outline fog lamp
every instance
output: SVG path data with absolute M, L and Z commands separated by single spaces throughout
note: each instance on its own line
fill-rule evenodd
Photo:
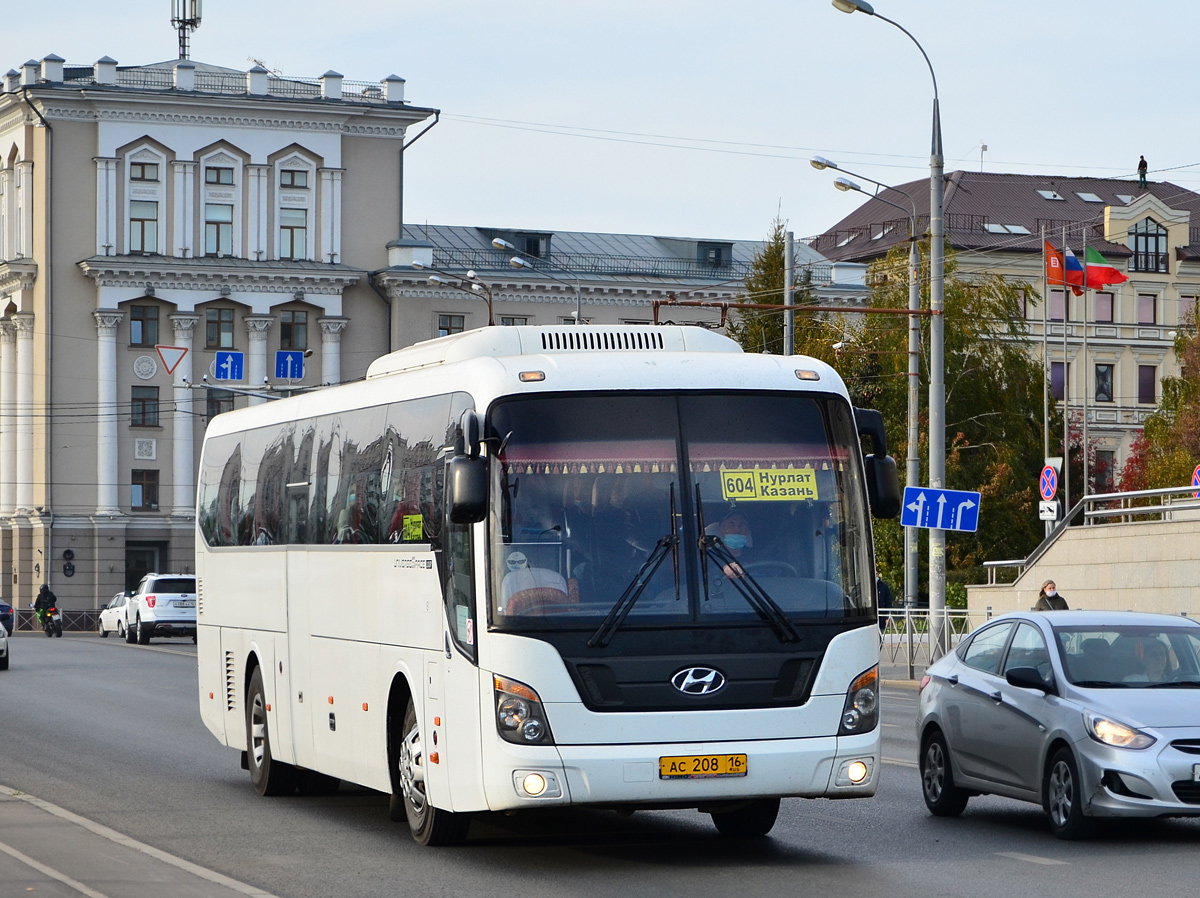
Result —
M 847 767 L 847 775 L 850 781 L 855 784 L 859 784 L 867 778 L 869 771 L 867 765 L 861 761 L 854 761 Z
M 532 796 L 536 796 L 540 795 L 545 791 L 547 784 L 545 779 L 540 773 L 530 773 L 523 778 L 522 787 L 526 793 Z

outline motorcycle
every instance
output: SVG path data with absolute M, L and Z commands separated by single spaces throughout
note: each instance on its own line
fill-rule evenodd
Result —
M 61 613 L 55 606 L 48 609 L 41 609 L 37 612 L 44 631 L 47 637 L 61 637 L 63 633 L 61 619 Z

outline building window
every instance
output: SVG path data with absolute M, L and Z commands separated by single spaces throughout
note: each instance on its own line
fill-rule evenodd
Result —
M 1067 377 L 1069 377 L 1069 366 L 1064 366 L 1063 362 L 1055 361 L 1051 361 L 1051 392 L 1052 398 L 1060 401 L 1064 399 L 1065 393 L 1065 382 Z
M 697 260 L 700 264 L 711 267 L 729 267 L 732 259 L 732 244 L 710 243 L 697 243 Z
M 284 188 L 299 189 L 306 189 L 308 186 L 308 172 L 304 170 L 285 170 L 280 171 L 280 187 Z
M 233 345 L 234 309 L 207 309 L 206 314 L 206 349 L 232 349 Z
M 158 508 L 159 471 L 155 470 L 133 470 L 131 476 L 131 507 L 136 510 L 153 510 Z
M 159 167 L 157 163 L 131 162 L 129 166 L 129 179 L 132 181 L 155 182 L 159 181 Z
M 444 314 L 438 315 L 438 336 L 446 336 L 463 332 L 465 328 L 464 315 Z
M 501 316 L 500 322 L 502 326 L 525 326 L 528 324 L 528 320 L 527 316 Z
M 1130 270 L 1140 272 L 1168 272 L 1167 242 L 1168 231 L 1148 216 L 1128 231 L 1130 249 L 1134 251 L 1130 263 Z
M 158 203 L 154 201 L 144 201 L 136 200 L 130 202 L 129 207 L 130 222 L 129 249 L 130 253 L 154 253 L 158 251 L 157 245 Z
M 1018 306 L 1020 315 L 1022 319 L 1027 318 L 1028 308 L 1028 295 L 1026 291 L 1023 290 L 1018 293 Z
M 1109 292 L 1097 292 L 1095 295 L 1095 321 L 1098 323 L 1112 323 L 1114 319 L 1114 295 Z
M 1181 296 L 1179 300 L 1178 320 L 1178 324 L 1194 327 L 1197 323 L 1195 319 L 1196 313 L 1196 296 Z
M 234 395 L 231 391 L 209 388 L 207 392 L 207 403 L 206 414 L 209 421 L 218 414 L 234 410 Z
M 130 344 L 137 346 L 155 346 L 158 342 L 158 331 L 159 309 L 155 306 L 143 306 L 133 305 L 130 312 Z
M 233 214 L 233 206 L 228 204 L 221 204 L 205 203 L 205 256 L 232 256 Z
M 209 185 L 221 185 L 232 186 L 234 182 L 233 173 L 233 169 L 229 167 L 219 167 L 209 166 L 205 168 L 205 183 Z
M 279 258 L 284 259 L 307 259 L 307 211 L 303 209 L 281 208 L 279 212 L 280 218 L 279 239 L 280 245 Z
M 284 311 L 280 312 L 280 350 L 302 350 L 307 349 L 307 312 L 303 311 Z
M 1064 321 L 1064 304 L 1069 302 L 1069 297 L 1065 295 L 1064 290 L 1051 290 L 1049 300 L 1049 317 L 1051 321 Z M 1069 305 L 1067 310 L 1069 315 Z
M 157 387 L 136 387 L 131 387 L 131 426 L 159 426 L 159 391 Z
M 1138 365 L 1138 404 L 1156 404 L 1156 367 L 1152 365 Z
M 1094 488 L 1097 493 L 1109 493 L 1115 490 L 1115 452 L 1111 450 L 1099 450 L 1095 451 L 1095 463 L 1093 476 Z
M 1156 296 L 1152 294 L 1138 294 L 1137 299 L 1137 323 L 1140 325 L 1152 325 L 1156 323 Z
M 1095 402 L 1113 402 L 1113 378 L 1114 366 L 1110 364 L 1096 364 L 1095 369 Z

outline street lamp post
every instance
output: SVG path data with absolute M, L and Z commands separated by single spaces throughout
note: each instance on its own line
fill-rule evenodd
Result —
M 829 168 L 862 178 L 884 189 L 893 190 L 906 198 L 910 208 L 906 209 L 875 193 L 874 198 L 908 215 L 910 223 L 910 246 L 908 280 L 909 293 L 908 364 L 908 432 L 906 468 L 906 483 L 910 486 L 917 486 L 920 480 L 918 446 L 920 332 L 918 313 L 920 308 L 919 281 L 918 215 L 915 203 L 909 194 L 868 177 L 849 172 L 827 159 L 817 156 L 810 159 L 810 164 L 819 171 Z M 904 599 L 906 607 L 915 608 L 917 604 L 919 569 L 917 527 L 904 527 Z M 845 178 L 837 178 L 833 184 L 840 190 L 867 193 L 860 186 Z
M 411 264 L 412 268 L 419 271 L 430 270 L 436 272 L 428 276 L 428 282 L 432 285 L 446 286 L 476 296 L 482 296 L 486 302 L 488 313 L 488 326 L 494 326 L 493 299 L 491 287 L 480 279 L 474 270 L 468 270 L 465 275 L 455 275 L 427 266 L 421 262 L 414 260 Z
M 512 268 L 537 271 L 553 281 L 573 288 L 577 301 L 577 309 L 575 315 L 575 323 L 580 326 L 583 322 L 581 292 L 578 275 L 566 267 L 557 265 L 518 249 L 515 245 L 497 236 L 490 241 L 495 249 L 517 254 L 508 261 Z M 569 282 L 557 278 L 537 266 L 534 262 L 539 262 L 544 265 L 553 267 L 571 276 L 573 280 Z
M 831 0 L 835 8 L 847 13 L 860 12 L 881 19 L 902 31 L 919 49 L 929 69 L 934 89 L 930 164 L 930 346 L 929 435 L 929 487 L 940 490 L 945 484 L 945 393 L 944 370 L 944 267 L 943 176 L 944 162 L 936 75 L 928 56 L 916 38 L 898 23 L 877 13 L 866 0 Z M 929 542 L 929 609 L 936 618 L 930 630 L 935 634 L 933 652 L 938 656 L 945 653 L 944 619 L 946 575 L 945 552 L 945 530 L 931 528 Z

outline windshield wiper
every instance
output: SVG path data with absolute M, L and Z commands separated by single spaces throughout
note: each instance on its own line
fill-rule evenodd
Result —
M 1159 689 L 1172 688 L 1200 688 L 1200 681 L 1190 680 L 1181 680 L 1183 681 L 1153 683 L 1141 688 Z
M 800 637 L 784 611 L 739 563 L 726 547 L 719 536 L 706 534 L 705 530 L 699 485 L 696 486 L 696 509 L 698 526 L 700 531 L 699 544 L 704 557 L 701 564 L 705 601 L 709 600 L 707 559 L 711 557 L 722 570 L 731 566 L 740 571 L 740 575 L 727 577 L 747 603 L 771 628 L 781 643 L 800 642 Z
M 680 598 L 678 546 L 679 540 L 675 530 L 676 512 L 674 493 L 674 483 L 670 491 L 670 532 L 658 540 L 654 548 L 640 567 L 587 643 L 588 647 L 602 647 L 607 646 L 630 612 L 634 605 L 651 581 L 665 558 L 668 550 L 672 551 L 674 559 L 674 576 L 676 600 Z
M 1131 688 L 1130 684 L 1119 682 L 1100 680 L 1079 680 L 1072 681 L 1072 685 L 1085 688 Z

